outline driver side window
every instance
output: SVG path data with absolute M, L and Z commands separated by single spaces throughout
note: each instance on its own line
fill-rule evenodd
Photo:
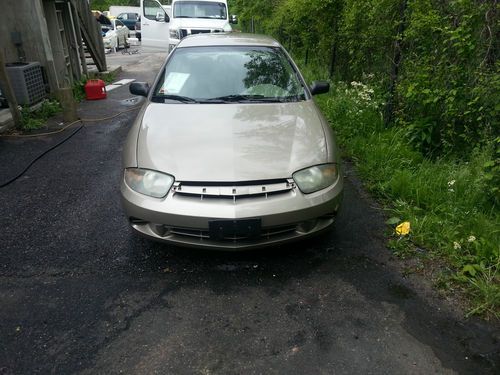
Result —
M 154 0 L 144 0 L 143 7 L 144 5 L 144 16 L 148 19 L 156 21 L 161 21 L 165 20 L 166 16 L 166 14 L 164 10 L 158 2 Z

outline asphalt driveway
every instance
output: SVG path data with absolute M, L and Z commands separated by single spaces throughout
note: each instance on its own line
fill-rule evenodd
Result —
M 352 169 L 348 167 L 344 205 L 335 229 L 323 237 L 283 247 L 247 253 L 227 253 L 196 251 L 174 248 L 142 239 L 132 233 L 122 212 L 119 197 L 120 161 L 123 142 L 137 112 L 129 111 L 113 119 L 88 124 L 76 135 L 40 160 L 21 178 L 0 190 L 0 374 L 155 374 L 490 374 L 500 372 L 500 327 L 475 320 L 466 320 L 429 288 L 427 282 L 417 276 L 407 277 L 400 263 L 385 247 L 383 211 L 364 192 Z M 0 139 L 0 182 L 16 173 L 34 156 L 60 139 L 60 135 L 41 139 Z M 152 80 L 164 57 L 160 54 L 110 56 L 125 67 L 119 79 Z M 80 114 L 86 118 L 105 117 L 131 108 L 129 91 L 125 87 L 112 90 L 105 101 L 81 103 Z

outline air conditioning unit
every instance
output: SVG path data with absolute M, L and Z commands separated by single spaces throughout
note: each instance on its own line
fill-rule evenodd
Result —
M 18 104 L 31 106 L 39 102 L 45 98 L 46 94 L 42 68 L 39 62 L 20 63 L 12 63 L 6 64 L 6 70 L 9 76 L 10 82 Z

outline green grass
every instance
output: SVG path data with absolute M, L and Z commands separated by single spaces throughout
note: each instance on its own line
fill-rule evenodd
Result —
M 60 103 L 56 100 L 45 100 L 42 104 L 40 108 L 32 112 L 29 107 L 23 107 L 21 111 L 22 117 L 22 126 L 23 130 L 35 130 L 40 128 L 44 126 L 49 118 L 62 111 Z
M 318 103 L 336 131 L 341 146 L 347 156 L 355 162 L 358 171 L 368 189 L 384 202 L 393 225 L 405 221 L 412 223 L 409 237 L 399 238 L 392 229 L 388 244 L 397 254 L 406 256 L 417 253 L 411 250 L 419 247 L 427 249 L 426 256 L 430 261 L 440 265 L 439 286 L 454 292 L 459 289 L 470 303 L 469 315 L 476 314 L 486 317 L 500 317 L 500 229 L 499 210 L 487 193 L 489 187 L 484 165 L 494 159 L 494 142 L 477 150 L 465 161 L 450 157 L 434 160 L 427 159 L 410 146 L 408 129 L 384 126 L 382 115 L 383 101 L 375 88 L 359 83 L 349 84 L 342 82 L 335 82 L 329 95 L 317 96 Z M 306 75 L 316 79 L 322 75 L 306 69 Z

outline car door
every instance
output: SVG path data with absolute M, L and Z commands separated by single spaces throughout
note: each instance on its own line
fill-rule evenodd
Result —
M 118 41 L 118 45 L 122 45 L 125 44 L 127 35 L 128 33 L 128 29 L 121 21 L 117 19 L 115 22 L 116 29 Z
M 160 3 L 156 0 L 141 0 L 141 42 L 144 47 L 160 48 L 168 52 L 169 36 L 169 17 Z

